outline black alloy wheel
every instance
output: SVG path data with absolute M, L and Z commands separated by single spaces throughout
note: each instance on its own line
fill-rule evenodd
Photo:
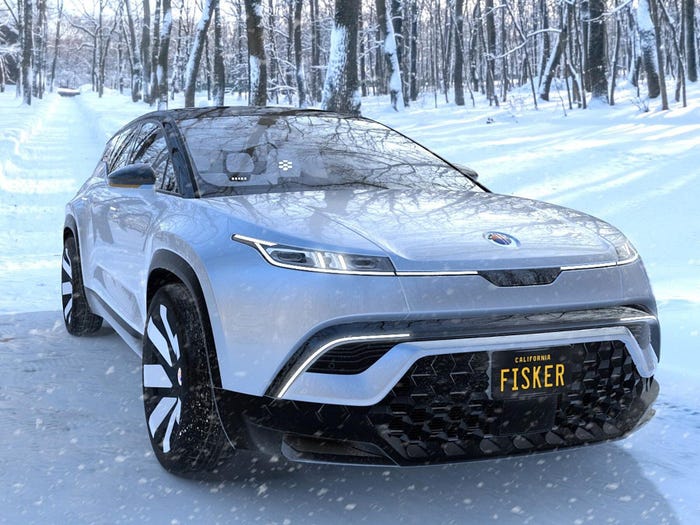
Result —
M 100 329 L 103 321 L 102 317 L 95 315 L 91 311 L 86 298 L 83 283 L 81 264 L 76 242 L 73 236 L 68 236 L 64 241 L 64 246 L 62 258 L 61 286 L 63 318 L 67 331 L 74 336 L 90 335 Z
M 144 337 L 142 360 L 144 407 L 151 444 L 157 459 L 166 470 L 179 475 L 194 475 L 205 472 L 212 472 L 223 466 L 234 450 L 228 440 L 217 415 L 207 359 L 207 337 L 196 301 L 183 283 L 166 284 L 156 292 L 150 303 Z

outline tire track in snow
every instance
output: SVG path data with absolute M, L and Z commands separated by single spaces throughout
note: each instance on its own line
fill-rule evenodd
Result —
M 19 304 L 40 310 L 55 308 L 58 303 L 60 258 L 62 247 L 61 232 L 64 220 L 64 205 L 91 173 L 105 144 L 94 128 L 95 116 L 77 100 L 62 98 L 55 94 L 50 94 L 33 109 L 21 108 L 0 118 L 10 123 L 11 132 L 3 132 L 2 148 L 8 155 L 3 157 L 0 175 L 0 195 L 3 205 L 0 209 L 0 270 L 3 276 L 3 292 L 0 296 L 0 312 L 14 312 Z

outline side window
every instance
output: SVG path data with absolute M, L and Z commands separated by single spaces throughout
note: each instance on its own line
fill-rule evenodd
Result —
M 120 167 L 127 165 L 131 151 L 131 138 L 134 132 L 133 128 L 129 128 L 116 136 L 110 141 L 110 144 L 105 153 L 104 159 L 107 164 L 107 172 L 109 173 Z
M 176 180 L 172 164 L 165 137 L 160 127 L 153 123 L 146 123 L 142 127 L 138 134 L 134 149 L 133 163 L 145 163 L 150 165 L 153 169 L 156 175 L 155 188 L 175 193 L 178 191 Z
M 163 179 L 162 190 L 173 193 L 179 193 L 179 190 L 176 177 L 174 172 L 172 160 L 168 154 L 167 163 L 164 170 Z
M 152 163 L 144 156 L 151 147 L 155 141 L 163 136 L 159 125 L 153 122 L 147 122 L 143 124 L 135 135 L 134 141 L 134 152 L 132 156 L 132 163 L 139 162 Z

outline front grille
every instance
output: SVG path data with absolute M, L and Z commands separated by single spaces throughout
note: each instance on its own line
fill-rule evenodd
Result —
M 640 377 L 623 343 L 616 341 L 572 345 L 571 350 L 580 354 L 573 366 L 571 383 L 563 393 L 516 400 L 492 400 L 489 396 L 489 378 L 490 358 L 487 352 L 443 355 L 426 357 L 417 361 L 381 402 L 370 409 L 368 417 L 381 436 L 401 457 L 410 462 L 437 462 L 548 449 L 619 437 L 633 428 L 641 416 L 646 404 L 639 402 L 645 389 L 651 385 L 652 380 Z

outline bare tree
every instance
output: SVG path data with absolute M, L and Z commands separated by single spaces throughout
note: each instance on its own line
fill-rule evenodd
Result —
M 132 13 L 130 0 L 123 0 L 126 11 L 128 34 L 129 53 L 131 66 L 131 77 L 130 84 L 132 101 L 137 102 L 141 97 L 141 86 L 142 78 L 141 57 L 139 52 L 137 43 L 134 18 Z
M 267 62 L 264 44 L 264 31 L 262 19 L 262 0 L 245 0 L 246 16 L 246 24 L 248 40 L 249 76 L 249 105 L 262 106 L 266 105 L 267 101 Z
M 384 0 L 376 0 L 377 15 L 384 44 L 383 50 L 388 70 L 389 82 L 388 86 L 392 108 L 397 111 L 404 109 L 403 87 L 402 85 L 400 64 L 398 57 L 398 49 L 394 29 L 392 8 L 391 3 Z
M 157 65 L 157 83 L 158 109 L 161 110 L 167 109 L 168 105 L 168 63 L 170 39 L 172 24 L 171 0 L 162 0 L 162 21 L 160 25 L 159 45 Z
M 320 63 L 321 43 L 319 13 L 319 9 L 318 0 L 310 0 L 310 15 L 311 37 L 311 58 L 310 95 L 313 100 L 317 101 L 321 99 L 322 82 L 321 67 Z
M 637 15 L 638 33 L 642 64 L 646 73 L 648 94 L 649 98 L 654 98 L 658 97 L 660 93 L 659 70 L 659 65 L 656 47 L 656 33 L 650 10 L 650 4 L 649 0 L 639 0 L 637 11 Z
M 418 64 L 418 26 L 419 28 L 418 4 L 417 0 L 409 0 L 410 4 L 409 10 L 410 14 L 411 35 L 410 36 L 410 70 L 409 97 L 411 101 L 416 101 L 418 96 L 417 74 Z
M 38 98 L 42 99 L 45 88 L 47 29 L 48 22 L 47 15 L 47 5 L 46 0 L 37 0 L 36 18 L 34 32 L 35 36 L 34 47 L 33 88 L 33 95 Z
M 557 44 L 551 51 L 544 70 L 544 79 L 540 85 L 539 94 L 540 100 L 549 101 L 551 85 L 555 75 L 556 69 L 560 64 L 563 55 L 566 49 L 568 34 L 568 26 L 565 14 L 567 8 L 565 4 L 561 9 L 562 28 L 559 33 Z
M 32 76 L 33 36 L 33 4 L 32 0 L 21 0 L 21 40 L 22 44 L 21 65 L 20 64 L 23 103 L 30 106 L 32 102 L 32 87 L 31 80 Z
M 463 0 L 455 0 L 455 9 L 454 14 L 456 22 L 455 27 L 456 31 L 455 40 L 455 53 L 454 76 L 455 105 L 462 106 L 465 104 L 464 96 L 463 69 L 463 29 L 464 25 L 463 14 Z
M 662 98 L 662 110 L 669 110 L 665 79 L 663 47 L 661 37 L 660 17 L 658 11 L 657 0 L 648 0 L 652 22 L 655 28 L 654 33 L 655 37 L 654 41 L 658 63 L 658 75 L 661 98 Z
M 201 17 L 197 25 L 185 71 L 185 85 L 184 89 L 185 95 L 185 107 L 193 107 L 195 104 L 195 97 L 196 79 L 200 64 L 207 32 L 212 18 L 215 5 L 218 0 L 205 0 Z
M 54 39 L 54 50 L 51 64 L 49 80 L 49 89 L 52 93 L 54 87 L 56 71 L 61 35 L 61 25 L 63 17 L 63 0 L 57 0 L 57 12 Z
M 306 87 L 303 63 L 302 34 L 302 0 L 293 0 L 294 6 L 293 38 L 294 42 L 295 73 L 298 96 L 298 101 L 299 107 L 306 107 L 307 103 L 306 98 Z
M 485 0 L 486 44 L 486 94 L 490 104 L 494 103 L 497 107 L 499 103 L 495 88 L 495 65 L 496 43 L 495 17 L 493 0 Z M 516 18 L 508 6 L 513 21 L 521 37 L 524 41 L 525 36 L 520 28 Z
M 143 14 L 141 38 L 141 61 L 143 66 L 142 71 L 142 77 L 141 88 L 143 101 L 150 104 L 152 102 L 151 97 L 151 87 L 150 89 L 152 66 L 151 57 L 150 4 L 150 0 L 143 0 Z
M 357 72 L 357 43 L 358 29 L 357 24 L 360 5 L 360 0 L 335 0 L 334 26 L 331 35 L 330 54 L 323 91 L 322 101 L 321 105 L 323 109 L 350 114 L 359 115 L 361 108 L 361 102 Z M 400 85 L 397 92 L 401 92 Z
M 606 58 L 606 43 L 607 37 L 605 29 L 605 22 L 603 16 L 605 9 L 605 0 L 589 0 L 583 2 L 585 21 L 588 27 L 588 38 L 586 67 L 586 76 L 587 84 L 594 98 L 604 99 L 607 103 L 608 95 L 608 88 L 606 70 L 607 59 Z M 587 13 L 585 10 L 587 6 Z
M 218 0 L 215 5 L 214 18 L 214 62 L 213 66 L 214 80 L 213 96 L 215 105 L 220 106 L 224 106 L 225 90 L 225 72 L 223 54 L 222 29 L 221 14 Z
M 692 82 L 696 82 L 698 78 L 698 73 L 696 35 L 695 0 L 682 0 L 683 18 L 683 24 L 685 40 L 685 50 L 687 58 L 687 73 L 688 79 Z

